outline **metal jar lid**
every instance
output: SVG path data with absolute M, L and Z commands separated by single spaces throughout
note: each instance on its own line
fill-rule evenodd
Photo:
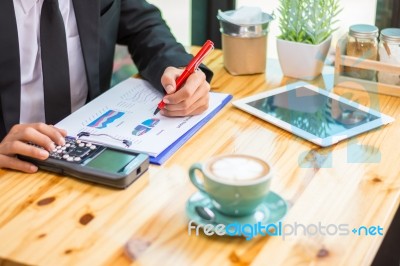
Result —
M 236 37 L 249 38 L 259 37 L 267 35 L 268 31 L 269 23 L 273 20 L 273 16 L 269 14 L 262 12 L 262 19 L 260 24 L 235 24 L 226 20 L 218 14 L 217 17 L 220 23 L 220 32 L 228 35 Z M 231 15 L 236 10 L 232 10 L 224 12 L 227 15 Z
M 400 29 L 398 28 L 386 28 L 381 31 L 381 40 L 384 41 L 391 42 L 400 43 Z
M 357 25 L 352 25 L 349 30 L 349 35 L 354 37 L 357 38 L 374 38 L 378 37 L 378 34 L 379 30 L 376 26 L 364 24 L 355 24 Z

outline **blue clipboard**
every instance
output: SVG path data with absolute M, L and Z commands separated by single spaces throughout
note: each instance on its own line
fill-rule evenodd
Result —
M 154 157 L 150 156 L 150 163 L 158 165 L 162 164 L 170 157 L 189 139 L 202 127 L 218 113 L 232 98 L 232 97 L 233 96 L 228 94 L 226 98 L 222 101 L 220 105 L 216 108 L 209 114 L 200 121 L 183 135 L 168 147 L 156 157 Z

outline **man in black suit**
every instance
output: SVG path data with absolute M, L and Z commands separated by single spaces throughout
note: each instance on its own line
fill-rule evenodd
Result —
M 0 168 L 9 168 L 31 173 L 36 172 L 38 167 L 20 160 L 15 155 L 20 154 L 45 160 L 54 146 L 64 144 L 65 131 L 46 124 L 50 121 L 47 116 L 52 110 L 44 112 L 43 95 L 47 92 L 43 88 L 44 66 L 42 70 L 44 47 L 43 33 L 40 37 L 41 22 L 40 11 L 43 5 L 47 1 L 58 6 L 57 12 L 61 15 L 65 25 L 66 38 L 71 86 L 71 110 L 77 109 L 84 103 L 93 99 L 109 88 L 112 71 L 114 50 L 117 43 L 127 46 L 142 77 L 150 82 L 155 87 L 167 93 L 164 99 L 166 105 L 161 114 L 168 116 L 178 116 L 198 114 L 206 110 L 208 105 L 209 82 L 213 74 L 205 67 L 190 76 L 181 90 L 175 91 L 175 80 L 192 57 L 176 41 L 162 19 L 159 10 L 144 0 L 57 0 L 37 0 L 0 0 L 0 141 Z M 47 150 L 41 150 L 25 143 L 28 142 L 34 142 Z

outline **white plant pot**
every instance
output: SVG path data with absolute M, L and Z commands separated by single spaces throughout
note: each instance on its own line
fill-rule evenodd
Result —
M 311 80 L 317 77 L 321 73 L 323 66 L 325 60 L 330 47 L 331 41 L 331 36 L 318 45 L 308 44 L 277 39 L 277 48 L 278 56 L 281 68 L 284 75 L 287 76 L 305 80 Z

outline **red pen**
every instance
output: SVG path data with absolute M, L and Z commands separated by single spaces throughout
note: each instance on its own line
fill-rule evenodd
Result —
M 204 44 L 200 50 L 196 55 L 189 63 L 186 67 L 184 71 L 176 80 L 176 91 L 178 91 L 190 75 L 197 70 L 199 66 L 202 62 L 205 57 L 214 49 L 214 44 L 211 40 L 207 40 Z M 154 113 L 155 116 L 159 111 L 165 107 L 165 103 L 161 100 L 156 109 Z

